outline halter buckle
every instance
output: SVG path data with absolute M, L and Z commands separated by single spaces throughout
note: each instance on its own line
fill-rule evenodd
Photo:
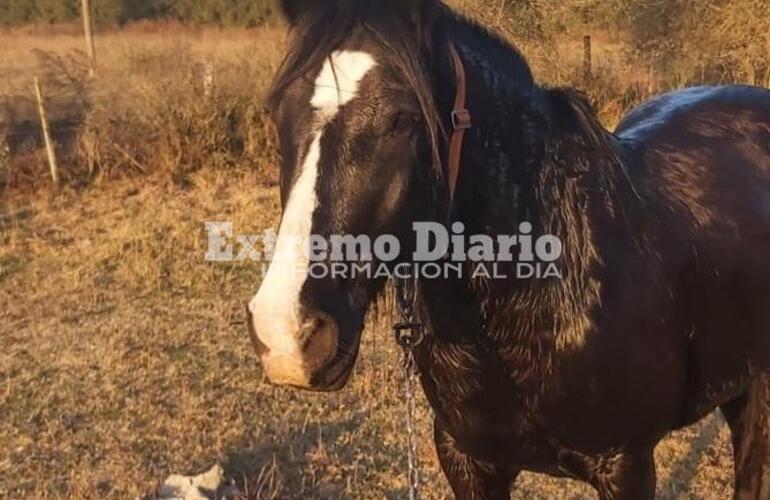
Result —
M 451 116 L 452 125 L 454 130 L 467 130 L 472 128 L 472 115 L 468 109 L 460 109 L 452 111 Z

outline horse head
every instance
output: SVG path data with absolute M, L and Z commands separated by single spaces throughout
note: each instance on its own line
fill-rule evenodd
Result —
M 284 0 L 281 7 L 293 30 L 293 43 L 275 80 L 268 105 L 278 130 L 282 155 L 280 184 L 283 213 L 273 260 L 260 288 L 249 305 L 254 341 L 268 376 L 274 383 L 315 390 L 335 390 L 344 386 L 354 366 L 367 309 L 384 285 L 385 279 L 324 277 L 313 276 L 305 245 L 311 235 L 326 238 L 336 235 L 366 236 L 371 241 L 384 234 L 398 236 L 402 254 L 407 255 L 413 245 L 411 222 L 438 220 L 446 194 L 435 181 L 448 113 L 441 117 L 441 106 L 450 106 L 451 93 L 440 80 L 451 64 L 445 54 L 434 57 L 436 40 L 432 24 L 436 9 L 445 8 L 434 0 L 399 1 L 352 1 Z

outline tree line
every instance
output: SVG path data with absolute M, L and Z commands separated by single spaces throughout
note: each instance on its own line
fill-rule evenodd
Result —
M 680 74 L 683 81 L 690 79 L 694 67 L 702 80 L 743 79 L 752 82 L 770 81 L 770 0 L 534 0 L 447 0 L 450 5 L 461 6 L 490 25 L 505 32 L 514 40 L 530 40 L 548 43 L 549 39 L 571 32 L 588 33 L 599 31 L 623 38 L 637 51 L 655 60 L 669 74 Z M 165 18 L 194 23 L 242 27 L 257 27 L 274 14 L 276 0 L 91 0 L 98 25 L 118 25 L 141 19 Z M 0 0 L 0 25 L 70 22 L 78 20 L 80 13 L 80 0 Z
M 142 19 L 163 18 L 198 23 L 207 23 L 231 26 L 255 26 L 260 24 L 273 14 L 273 0 L 92 0 L 95 20 L 102 24 L 122 24 Z M 80 0 L 0 0 L 0 25 L 19 25 L 33 23 L 56 23 L 76 21 L 80 15 Z

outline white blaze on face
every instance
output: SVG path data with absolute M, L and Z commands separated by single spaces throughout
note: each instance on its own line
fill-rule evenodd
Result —
M 256 332 L 262 342 L 274 353 L 279 356 L 299 354 L 300 345 L 298 337 L 302 329 L 300 313 L 300 293 L 308 275 L 310 263 L 305 246 L 311 234 L 313 216 L 318 204 L 316 188 L 321 156 L 321 144 L 325 129 L 338 113 L 341 107 L 355 98 L 361 81 L 375 66 L 376 62 L 369 53 L 354 51 L 337 51 L 327 60 L 315 82 L 315 91 L 310 103 L 314 111 L 315 125 L 311 134 L 311 144 L 301 164 L 299 177 L 291 190 L 283 215 L 272 262 L 259 290 L 249 306 L 254 318 Z

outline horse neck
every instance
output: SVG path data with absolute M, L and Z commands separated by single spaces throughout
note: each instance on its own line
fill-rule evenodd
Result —
M 456 17 L 446 35 L 458 50 L 464 63 L 467 82 L 467 106 L 472 116 L 473 127 L 467 133 L 464 143 L 460 176 L 452 218 L 464 222 L 469 230 L 480 232 L 491 227 L 498 232 L 508 232 L 526 218 L 534 216 L 529 211 L 536 207 L 532 199 L 532 177 L 537 169 L 537 141 L 541 141 L 546 118 L 541 108 L 542 92 L 534 83 L 528 64 L 521 54 L 480 27 Z M 442 81 L 449 83 L 442 89 L 443 101 L 450 107 L 456 91 L 451 63 L 447 62 Z
M 629 194 L 619 187 L 624 166 L 615 139 L 601 127 L 590 109 L 578 95 L 568 91 L 543 90 L 532 83 L 528 67 L 517 54 L 509 54 L 507 67 L 500 63 L 501 55 L 497 49 L 488 55 L 480 48 L 484 45 L 466 35 L 457 42 L 469 76 L 469 106 L 475 125 L 466 138 L 460 177 L 451 220 L 465 223 L 467 234 L 517 234 L 520 222 L 532 222 L 536 234 L 551 234 L 560 238 L 565 247 L 560 266 L 564 273 L 562 280 L 498 280 L 461 278 L 427 281 L 421 287 L 425 314 L 436 332 L 446 339 L 467 341 L 469 336 L 484 338 L 485 342 L 504 344 L 533 345 L 545 350 L 581 344 L 590 325 L 589 311 L 599 303 L 600 286 L 594 275 L 598 258 L 595 230 L 600 222 L 622 218 L 624 209 L 616 201 Z M 548 338 L 534 338 L 548 331 Z

